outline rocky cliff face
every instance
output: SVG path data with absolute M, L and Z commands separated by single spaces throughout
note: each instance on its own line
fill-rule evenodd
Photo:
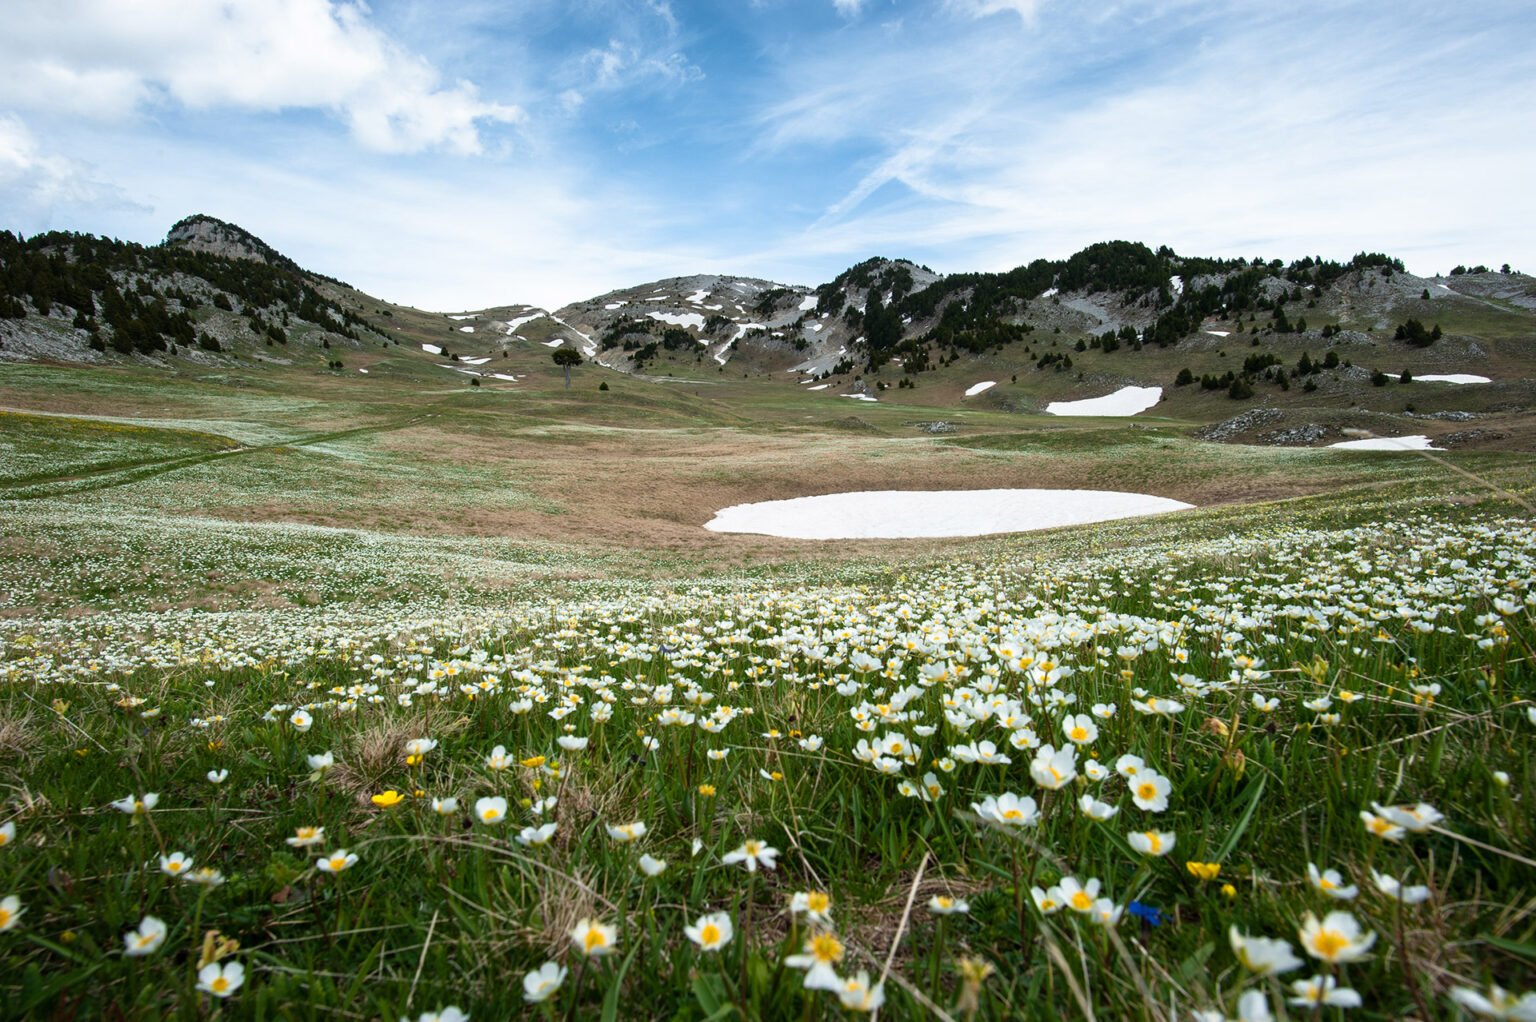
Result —
M 165 244 L 228 258 L 246 259 L 271 264 L 288 262 L 260 239 L 241 228 L 212 217 L 198 215 L 185 218 L 173 226 L 166 236 Z

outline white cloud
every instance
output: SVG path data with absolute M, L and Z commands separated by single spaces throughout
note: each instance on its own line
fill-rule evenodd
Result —
M 1027 25 L 1034 25 L 1040 4 L 1040 0 L 945 0 L 945 6 L 958 13 L 974 18 L 982 18 L 1001 13 L 1014 13 Z
M 467 155 L 482 151 L 481 125 L 516 122 L 524 116 L 516 106 L 484 100 L 470 81 L 445 82 L 437 69 L 372 25 L 366 4 L 341 0 L 144 0 L 127 5 L 119 0 L 15 0 L 7 6 L 5 32 L 0 37 L 0 106 L 112 119 L 167 101 L 196 110 L 231 108 L 273 112 L 293 108 L 324 109 L 339 117 L 363 146 L 385 152 L 413 152 L 436 147 Z
M 852 18 L 859 15 L 864 5 L 865 0 L 833 0 L 833 4 L 838 13 L 846 18 Z
M 18 116 L 0 113 L 0 196 L 0 217 L 4 217 L 4 226 L 31 232 L 52 227 L 52 212 L 58 207 L 130 208 L 134 206 L 116 186 L 96 180 L 92 168 L 83 162 L 43 151 L 32 131 Z

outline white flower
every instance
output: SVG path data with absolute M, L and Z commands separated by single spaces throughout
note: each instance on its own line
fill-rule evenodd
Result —
M 567 970 L 554 961 L 549 961 L 537 969 L 529 972 L 523 977 L 524 999 L 527 1003 L 542 1003 L 562 985 L 567 975 Z
M 406 742 L 405 751 L 408 756 L 424 756 L 437 747 L 437 741 L 430 738 L 416 738 Z
M 1290 944 L 1283 940 L 1242 935 L 1234 924 L 1229 929 L 1229 939 L 1235 955 L 1246 969 L 1259 975 L 1277 975 L 1299 968 L 1303 963 L 1295 954 Z
M 456 1006 L 448 1006 L 436 1011 L 429 1011 L 421 1013 L 418 1017 L 417 1022 L 469 1022 L 469 1016 Z M 401 1022 L 411 1022 L 408 1018 L 402 1017 Z
M 1372 807 L 1379 816 L 1390 824 L 1401 827 L 1410 832 L 1421 833 L 1429 831 L 1433 826 L 1444 819 L 1443 815 L 1430 805 L 1421 802 L 1415 805 L 1383 806 L 1377 803 L 1372 803 Z
M 16 829 L 14 821 L 8 821 L 0 826 L 0 848 L 7 847 L 15 841 Z
M 1171 790 L 1171 781 L 1151 768 L 1142 768 L 1129 783 L 1134 803 L 1143 810 L 1156 813 L 1166 811 L 1168 804 L 1168 796 Z
M 1099 732 L 1097 726 L 1089 715 L 1085 714 L 1067 715 L 1063 720 L 1062 725 L 1063 733 L 1069 742 L 1079 746 L 1092 743 L 1097 739 Z
M 929 900 L 928 907 L 930 913 L 937 915 L 964 914 L 969 911 L 969 903 L 964 899 L 939 895 L 935 895 Z
M 210 770 L 206 775 L 206 779 L 213 784 L 221 784 L 228 778 L 229 774 L 228 769 L 220 769 L 218 770 Z
M 335 766 L 335 759 L 332 752 L 328 751 L 320 754 L 311 754 L 307 756 L 307 763 L 309 768 L 313 773 L 313 779 L 317 780 Z
M 649 877 L 659 876 L 667 867 L 667 863 L 663 860 L 657 859 L 648 854 L 642 854 L 638 860 L 638 864 L 642 872 Z
M 1076 777 L 1076 759 L 1077 751 L 1075 747 L 1067 746 L 1058 751 L 1048 743 L 1038 749 L 1030 766 L 1031 775 L 1037 784 L 1049 790 L 1057 790 L 1069 783 Z
M 702 916 L 691 926 L 685 927 L 685 933 L 702 951 L 716 951 L 725 946 L 733 938 L 734 932 L 731 920 L 727 913 L 722 912 Z
M 449 796 L 447 797 L 434 797 L 432 801 L 432 807 L 435 813 L 441 816 L 447 816 L 452 814 L 458 810 L 458 802 L 456 797 Z
M 777 850 L 760 841 L 749 839 L 739 848 L 722 856 L 722 862 L 727 865 L 742 863 L 749 872 L 755 872 L 759 865 L 769 869 L 776 868 L 776 856 L 779 854 Z
M 582 918 L 570 933 L 571 941 L 576 950 L 588 957 L 600 957 L 611 953 L 616 950 L 617 931 L 614 927 L 590 918 Z
M 177 851 L 167 856 L 160 856 L 160 870 L 173 877 L 182 875 L 192 868 L 193 860 L 183 852 Z
M 606 829 L 611 839 L 618 843 L 627 843 L 637 840 L 647 832 L 647 825 L 641 821 L 636 821 L 631 823 L 619 825 L 606 825 Z
M 1310 881 L 1315 888 L 1338 900 L 1352 900 L 1358 895 L 1357 885 L 1345 885 L 1338 870 L 1330 869 L 1321 872 L 1315 864 L 1308 863 L 1308 872 Z
M 166 938 L 167 927 L 164 922 L 153 916 L 146 915 L 141 921 L 137 929 L 124 935 L 125 955 L 129 957 L 137 957 L 149 955 L 160 948 Z
M 138 797 L 132 794 L 124 798 L 111 803 L 112 807 L 131 815 L 144 815 L 154 808 L 158 802 L 159 797 L 157 793 L 150 792 Z
M 515 838 L 523 846 L 543 846 L 549 843 L 558 825 L 554 822 L 550 822 L 537 827 L 524 827 Z
M 1498 1019 L 1512 1019 L 1521 1022 L 1536 1022 L 1536 992 L 1517 997 L 1496 985 L 1490 985 L 1485 994 L 1469 987 L 1454 987 L 1450 993 L 1451 999 L 1459 1005 L 1480 1016 Z
M 482 797 L 477 800 L 474 807 L 475 818 L 484 824 L 495 824 L 501 822 L 506 816 L 508 803 L 506 798 L 498 796 Z
M 588 737 L 579 737 L 567 735 L 561 735 L 557 740 L 557 744 L 563 749 L 567 751 L 580 751 L 587 748 L 589 741 Z
M 1026 796 L 1022 798 L 1014 793 L 1005 793 L 999 796 L 988 796 L 980 803 L 972 803 L 972 808 L 983 821 L 1008 827 L 1018 827 L 1031 826 L 1038 823 L 1039 816 L 1037 804 L 1033 798 Z
M 1079 800 L 1080 811 L 1088 818 L 1098 821 L 1105 821 L 1110 819 L 1118 813 L 1118 807 L 1095 799 L 1091 794 L 1084 793 Z
M 1321 922 L 1310 912 L 1306 914 L 1299 932 L 1303 948 L 1316 959 L 1331 963 L 1349 963 L 1364 958 L 1376 939 L 1375 933 L 1363 933 L 1359 923 L 1351 913 L 1337 911 L 1328 913 Z
M 843 978 L 837 992 L 843 1007 L 855 1012 L 870 1013 L 878 1010 L 884 1003 L 883 983 L 871 986 L 868 971 L 860 970 L 855 977 Z
M 349 853 L 347 849 L 343 848 L 316 860 L 316 867 L 323 872 L 332 873 L 339 873 L 349 868 L 358 861 L 358 856 L 354 853 Z
M 1311 979 L 1294 980 L 1290 985 L 1293 995 L 1288 1001 L 1289 1005 L 1314 1009 L 1324 1006 L 1343 1008 L 1359 1007 L 1363 1003 L 1360 995 L 1351 989 L 1339 987 L 1337 979 L 1332 976 L 1314 975 Z
M 1166 854 L 1174 848 L 1176 841 L 1176 836 L 1174 832 L 1144 831 L 1146 832 L 1132 832 L 1127 837 L 1128 842 L 1134 850 L 1144 855 L 1158 857 Z
M 1432 896 L 1429 887 L 1421 885 L 1403 886 L 1397 878 L 1377 872 L 1373 868 L 1371 872 L 1373 884 L 1380 892 L 1405 904 L 1419 904 L 1427 900 Z
M 488 770 L 501 771 L 508 769 L 512 764 L 512 760 L 504 746 L 497 744 L 485 758 L 484 765 Z
M 313 717 L 306 711 L 301 709 L 296 711 L 290 716 L 289 721 L 293 728 L 301 733 L 309 731 L 313 724 Z
M 199 971 L 197 988 L 219 998 L 228 998 L 244 983 L 244 966 L 238 962 L 230 962 L 221 966 L 215 962 L 205 966 Z
M 11 895 L 0 900 L 0 932 L 11 930 L 16 924 L 18 919 L 26 911 L 21 906 L 19 896 Z

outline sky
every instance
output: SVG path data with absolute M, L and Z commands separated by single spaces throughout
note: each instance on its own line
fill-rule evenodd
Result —
M 1361 250 L 1390 252 L 1422 275 L 1480 262 L 1536 272 L 1536 9 L 1526 0 L 1463 3 L 1156 0 L 276 0 L 0 0 L 0 227 L 26 234 L 70 229 L 155 244 L 178 218 L 200 212 L 239 224 L 304 265 L 389 300 L 447 312 L 521 302 L 551 307 L 668 276 L 719 272 L 814 286 L 868 256 L 906 257 L 941 272 L 997 271 L 1116 238 L 1194 255 L 1346 258 Z

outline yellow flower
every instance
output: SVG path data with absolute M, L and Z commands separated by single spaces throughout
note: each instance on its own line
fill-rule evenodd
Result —
M 716 794 L 716 787 L 708 783 L 698 785 L 698 794 L 703 797 L 714 797 Z
M 1224 883 L 1221 888 L 1221 894 L 1228 899 L 1235 899 L 1237 892 L 1235 886 L 1230 883 Z
M 417 765 L 422 762 L 424 757 L 420 754 L 412 754 L 407 756 L 405 762 L 408 767 Z
M 1185 863 L 1187 869 L 1192 876 L 1203 881 L 1211 881 L 1216 879 L 1222 866 L 1218 863 L 1205 863 L 1190 861 Z
M 546 763 L 546 757 L 541 755 L 537 755 L 519 761 L 521 766 L 531 769 L 535 769 L 542 766 Z
M 401 793 L 393 789 L 389 789 L 380 794 L 372 796 L 371 801 L 377 806 L 384 808 L 389 808 L 399 803 L 404 797 Z

